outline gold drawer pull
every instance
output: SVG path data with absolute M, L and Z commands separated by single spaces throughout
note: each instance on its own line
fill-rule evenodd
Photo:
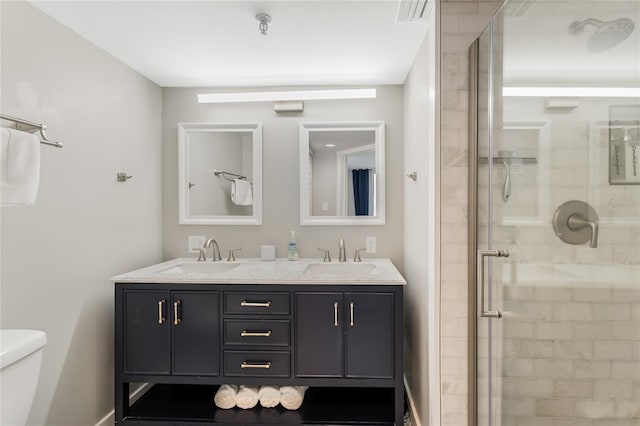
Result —
M 179 310 L 181 303 L 181 301 L 179 300 L 174 302 L 174 325 L 178 325 L 179 324 L 181 320 L 179 317 Z
M 270 307 L 272 303 L 271 301 L 261 302 L 252 302 L 245 300 L 243 300 L 240 305 L 244 307 Z
M 241 333 L 241 337 L 270 337 L 272 332 L 271 330 L 263 331 L 251 331 L 243 330 Z
M 271 362 L 261 363 L 250 363 L 245 361 L 241 363 L 241 368 L 244 369 L 250 368 L 257 369 L 269 369 L 271 366 Z
M 164 305 L 166 301 L 165 299 L 158 301 L 158 324 L 163 324 L 165 320 L 163 313 L 164 309 Z
M 350 326 L 353 327 L 354 327 L 354 307 L 355 303 L 354 302 L 350 302 Z

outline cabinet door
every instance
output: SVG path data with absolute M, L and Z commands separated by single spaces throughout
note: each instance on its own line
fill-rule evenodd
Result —
M 346 376 L 352 378 L 393 378 L 394 374 L 394 297 L 393 293 L 345 293 L 345 302 L 346 316 L 345 320 L 346 338 Z
M 170 324 L 168 316 L 169 312 L 170 295 L 168 291 L 135 291 L 124 291 L 124 373 L 129 374 L 170 374 Z
M 295 369 L 297 377 L 343 377 L 343 314 L 344 310 L 342 293 L 317 293 L 297 292 L 295 302 L 295 356 L 296 364 Z
M 219 344 L 220 331 L 219 318 L 219 292 L 194 291 L 190 292 L 173 292 L 172 297 L 172 314 L 170 319 L 173 330 L 173 375 L 196 375 L 215 376 L 219 375 L 219 359 L 220 355 Z

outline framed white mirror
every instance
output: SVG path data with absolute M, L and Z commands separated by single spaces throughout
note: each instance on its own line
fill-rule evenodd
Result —
M 262 221 L 262 125 L 257 123 L 239 124 L 217 123 L 178 123 L 179 169 L 179 223 L 197 225 L 260 225 Z
M 300 215 L 301 225 L 385 225 L 385 122 L 334 122 L 332 123 L 301 123 L 299 144 L 300 194 Z

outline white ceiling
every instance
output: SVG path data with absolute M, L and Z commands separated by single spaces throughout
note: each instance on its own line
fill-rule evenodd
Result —
M 349 1 L 305 0 L 285 1 L 45 1 L 30 1 L 36 7 L 158 84 L 163 87 L 231 87 L 246 86 L 402 84 L 424 38 L 427 28 L 427 22 L 395 23 L 397 0 Z M 255 16 L 259 11 L 271 15 L 273 22 L 266 36 L 260 34 Z

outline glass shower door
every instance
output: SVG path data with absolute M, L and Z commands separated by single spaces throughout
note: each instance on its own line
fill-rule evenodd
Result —
M 477 42 L 477 114 L 475 271 L 476 337 L 475 424 L 486 426 L 640 426 L 640 27 L 640 2 L 634 1 L 507 2 Z

